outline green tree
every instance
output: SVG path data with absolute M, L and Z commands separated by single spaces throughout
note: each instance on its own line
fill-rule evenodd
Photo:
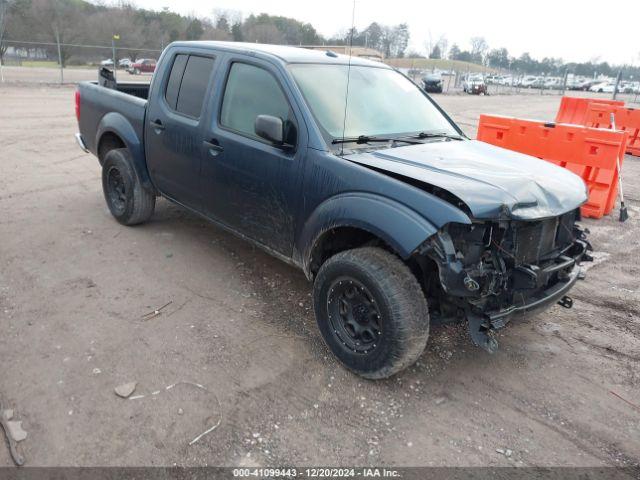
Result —
M 230 31 L 231 30 L 228 19 L 227 19 L 226 15 L 220 15 L 217 19 L 216 24 L 216 28 L 219 30 L 226 31 Z
M 488 66 L 495 68 L 503 68 L 505 69 L 509 67 L 510 58 L 508 52 L 506 48 L 500 48 L 498 49 L 493 49 L 489 51 L 486 57 L 486 61 Z
M 237 21 L 238 22 L 234 22 L 231 28 L 231 32 L 233 40 L 234 41 L 239 42 L 243 41 L 242 26 L 241 22 Z
M 461 51 L 457 44 L 454 43 L 451 47 L 449 51 L 449 59 L 454 60 L 459 60 L 459 56 L 461 52 Z

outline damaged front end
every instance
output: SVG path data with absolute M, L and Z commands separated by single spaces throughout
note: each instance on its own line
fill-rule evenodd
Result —
M 492 352 L 498 347 L 492 332 L 505 326 L 511 319 L 538 312 L 556 303 L 570 308 L 572 302 L 567 293 L 582 275 L 579 262 L 592 260 L 587 252 L 592 249 L 583 230 L 576 223 L 580 218 L 579 209 L 556 217 L 530 221 L 507 220 L 475 222 L 470 225 L 449 224 L 418 248 L 418 262 L 423 264 L 431 260 L 438 268 L 426 279 L 425 289 L 430 300 L 433 318 L 445 321 L 467 319 L 474 344 Z

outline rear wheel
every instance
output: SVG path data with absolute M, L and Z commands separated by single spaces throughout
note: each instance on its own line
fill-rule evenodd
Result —
M 413 364 L 425 349 L 429 331 L 429 317 L 427 303 L 417 280 L 410 270 L 398 257 L 380 248 L 366 247 L 338 253 L 325 262 L 320 269 L 314 283 L 314 307 L 319 328 L 326 343 L 341 363 L 354 372 L 366 378 L 377 379 L 388 377 Z
M 113 149 L 106 154 L 102 170 L 102 182 L 105 199 L 111 213 L 117 221 L 125 225 L 133 225 L 145 222 L 152 216 L 155 206 L 155 195 L 143 188 L 132 164 L 127 149 Z

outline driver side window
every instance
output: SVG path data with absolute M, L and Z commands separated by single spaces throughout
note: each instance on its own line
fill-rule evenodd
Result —
M 274 76 L 263 68 L 248 64 L 236 62 L 232 64 L 225 89 L 221 111 L 220 120 L 221 125 L 242 134 L 255 138 L 260 139 L 255 133 L 255 121 L 258 115 L 269 115 L 277 117 L 283 120 L 285 131 L 285 143 L 296 144 L 296 130 L 294 116 L 288 101 Z

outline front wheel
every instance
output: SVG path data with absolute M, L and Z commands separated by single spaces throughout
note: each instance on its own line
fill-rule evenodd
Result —
M 429 333 L 429 316 L 427 302 L 416 278 L 407 266 L 396 256 L 381 248 L 365 247 L 338 253 L 326 261 L 320 269 L 314 283 L 314 309 L 319 328 L 326 343 L 341 363 L 354 372 L 366 378 L 377 379 L 389 377 L 414 363 L 424 351 Z
M 155 194 L 143 188 L 136 172 L 132 165 L 127 149 L 113 149 L 106 154 L 102 169 L 102 181 L 104 196 L 110 211 L 117 221 L 124 225 L 134 225 L 145 222 L 152 216 L 155 206 Z

